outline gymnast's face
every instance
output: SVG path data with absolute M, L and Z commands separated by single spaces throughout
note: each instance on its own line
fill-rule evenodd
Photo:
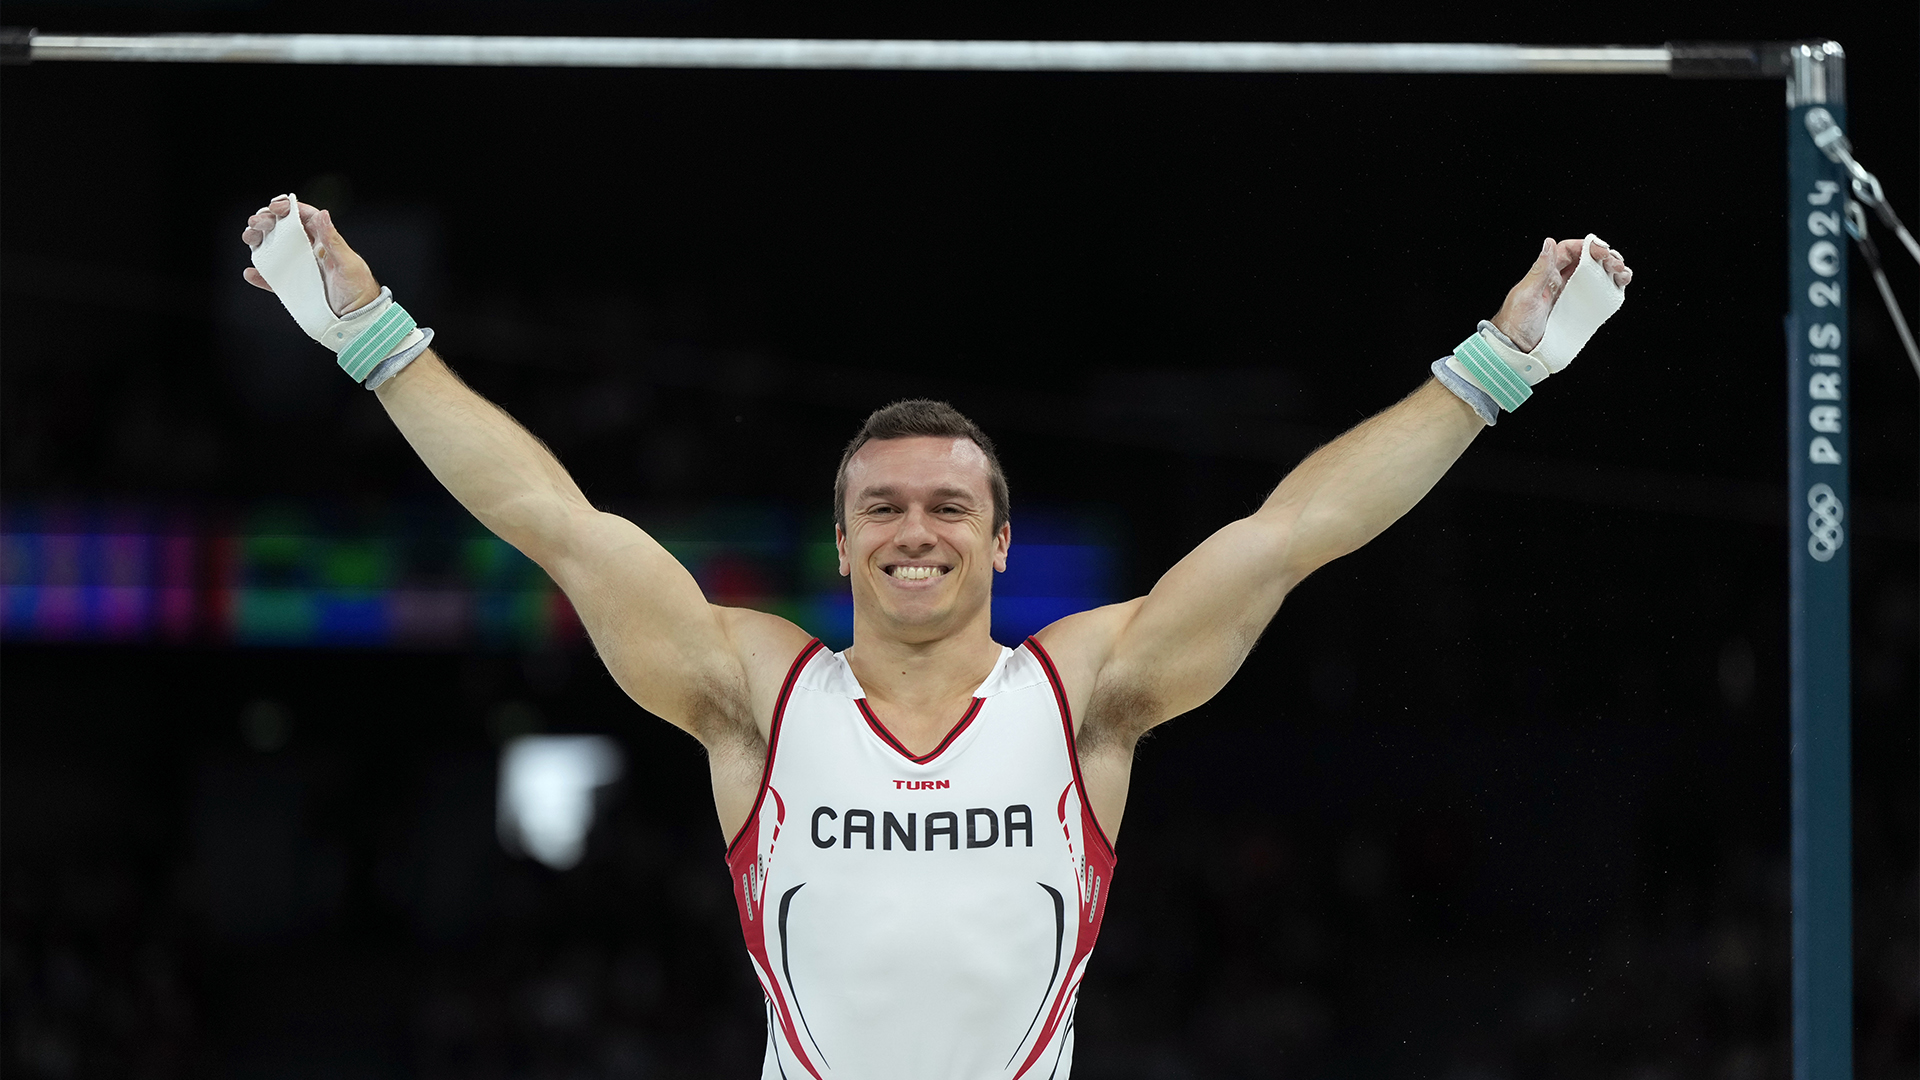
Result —
M 916 437 L 865 443 L 847 464 L 845 528 L 837 531 L 840 573 L 851 578 L 856 625 L 922 642 L 946 636 L 989 613 L 992 572 L 1005 570 L 1011 527 L 992 528 L 994 513 L 986 456 L 972 440 L 962 437 Z

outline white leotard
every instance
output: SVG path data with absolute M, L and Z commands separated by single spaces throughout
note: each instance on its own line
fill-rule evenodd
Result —
M 1075 997 L 1096 938 L 1114 865 L 1113 854 L 1083 795 L 1065 695 L 1049 657 L 1031 638 L 1017 650 L 1006 648 L 965 714 L 932 753 L 914 758 L 877 721 L 844 658 L 812 642 L 796 660 L 776 704 L 762 794 L 727 854 L 745 939 L 767 999 L 770 1041 L 762 1076 L 768 1080 L 906 1080 L 1065 1079 L 1070 1071 Z

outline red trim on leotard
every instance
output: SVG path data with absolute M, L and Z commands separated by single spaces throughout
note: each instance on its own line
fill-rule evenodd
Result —
M 1083 836 L 1097 837 L 1085 841 L 1086 850 L 1079 858 L 1076 873 L 1080 876 L 1075 951 L 1038 1036 L 1013 1078 L 1021 1080 L 1038 1067 L 1043 1051 L 1059 1039 L 1063 1051 L 1066 1036 L 1063 1027 L 1070 1027 L 1077 993 L 1100 929 L 1106 897 L 1116 863 L 1110 841 L 1094 814 L 1082 779 L 1068 698 L 1056 667 L 1037 639 L 1031 637 L 1025 642 L 1046 673 L 1059 706 L 1074 781 L 1061 792 L 1058 810 L 1064 827 L 1067 819 L 1066 794 L 1077 789 Z
M 1091 805 L 1083 778 L 1077 752 L 1077 739 L 1072 720 L 1071 711 L 1064 685 L 1050 656 L 1034 636 L 1030 636 L 1025 643 L 1040 662 L 1055 694 L 1065 734 L 1071 768 L 1083 808 L 1110 860 L 1117 859 L 1113 847 Z
M 855 702 L 868 724 L 881 739 L 907 759 L 917 764 L 926 764 L 942 753 L 971 724 L 986 699 L 975 697 L 961 719 L 948 733 L 935 748 L 924 755 L 915 756 L 890 732 L 872 711 L 866 698 L 862 697 Z
M 726 858 L 731 859 L 735 849 L 748 830 L 748 826 L 756 821 L 770 783 L 780 730 L 786 705 L 799 675 L 813 655 L 824 646 L 818 638 L 809 641 L 792 664 L 777 698 L 771 720 L 767 750 L 763 766 L 763 775 L 759 790 L 749 814 L 726 848 Z

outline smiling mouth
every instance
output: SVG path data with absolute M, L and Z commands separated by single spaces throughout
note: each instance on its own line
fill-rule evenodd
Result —
M 913 581 L 924 580 L 944 575 L 950 571 L 950 567 L 930 566 L 893 565 L 885 568 L 888 575 L 897 579 Z

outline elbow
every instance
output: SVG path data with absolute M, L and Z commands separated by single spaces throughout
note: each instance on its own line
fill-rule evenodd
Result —
M 1268 523 L 1261 542 L 1272 553 L 1270 558 L 1284 589 L 1289 590 L 1321 567 L 1359 548 L 1369 539 L 1354 522 L 1337 512 L 1308 510 L 1292 518 Z
M 490 513 L 479 515 L 494 533 L 551 573 L 557 565 L 564 563 L 579 543 L 579 537 L 591 530 L 587 518 L 599 516 L 599 512 L 584 504 L 575 505 L 569 500 L 542 493 L 517 495 L 492 508 Z

